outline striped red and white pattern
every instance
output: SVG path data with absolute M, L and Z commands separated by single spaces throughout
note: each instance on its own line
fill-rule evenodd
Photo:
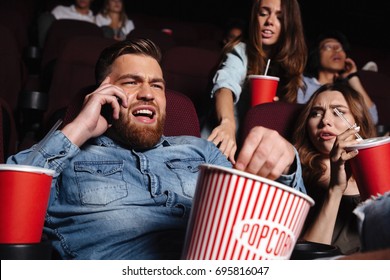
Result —
M 285 186 L 269 180 L 259 181 L 262 177 L 254 176 L 243 176 L 241 172 L 204 164 L 201 169 L 189 224 L 183 258 L 187 259 L 206 260 L 246 260 L 269 259 L 289 259 L 313 201 L 307 196 Z

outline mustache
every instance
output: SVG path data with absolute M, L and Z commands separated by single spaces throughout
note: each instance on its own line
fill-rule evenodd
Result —
M 154 107 L 154 108 L 156 112 L 160 112 L 159 108 L 156 103 L 155 103 L 152 101 L 148 101 L 142 100 L 144 101 L 139 101 L 130 105 L 128 108 L 129 111 L 131 111 L 135 108 L 141 106 L 149 106 Z

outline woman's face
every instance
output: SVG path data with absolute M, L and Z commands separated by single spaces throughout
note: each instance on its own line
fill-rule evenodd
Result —
M 122 11 L 122 0 L 109 0 L 107 4 L 107 10 L 113 12 L 118 12 L 118 13 Z
M 325 91 L 320 94 L 315 99 L 307 121 L 307 129 L 310 140 L 316 149 L 322 154 L 329 155 L 337 136 L 348 129 L 346 123 L 333 111 L 336 107 L 351 124 L 355 124 L 355 120 L 350 111 L 347 103 L 341 92 L 337 91 Z
M 330 71 L 334 71 L 339 72 L 345 69 L 345 64 L 346 54 L 341 43 L 335 39 L 330 38 L 322 41 L 319 46 L 320 56 L 320 62 L 322 69 Z
M 266 46 L 270 46 L 276 44 L 280 36 L 281 30 L 281 0 L 262 0 L 259 8 L 258 15 L 258 20 L 260 28 L 260 35 L 262 40 L 262 44 Z

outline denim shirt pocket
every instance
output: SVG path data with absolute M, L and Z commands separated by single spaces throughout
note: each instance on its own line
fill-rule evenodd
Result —
M 182 189 L 184 195 L 188 197 L 193 198 L 195 191 L 198 173 L 199 171 L 199 165 L 205 163 L 204 159 L 198 158 L 192 158 L 188 159 L 183 159 L 179 160 L 177 159 L 165 162 L 166 164 L 171 171 L 175 173 L 180 181 Z
M 123 179 L 123 161 L 82 161 L 75 163 L 75 170 L 76 178 L 80 194 L 81 204 L 86 205 L 104 206 L 114 202 L 116 202 L 123 198 L 127 197 L 128 193 L 125 181 Z

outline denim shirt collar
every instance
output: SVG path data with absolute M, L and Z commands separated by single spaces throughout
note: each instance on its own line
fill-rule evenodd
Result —
M 92 140 L 91 143 L 98 146 L 113 147 L 124 147 L 109 137 L 102 135 Z M 171 144 L 166 136 L 162 136 L 159 141 L 153 148 L 157 148 L 161 146 L 169 146 L 173 145 Z

